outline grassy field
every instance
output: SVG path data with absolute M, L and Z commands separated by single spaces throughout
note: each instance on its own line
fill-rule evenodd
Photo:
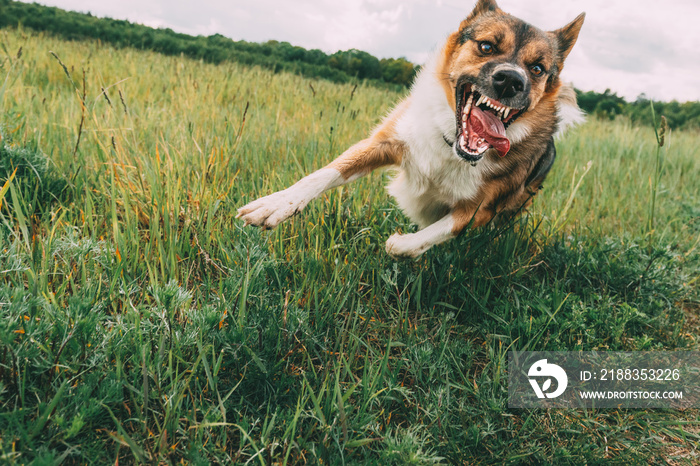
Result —
M 384 253 L 384 242 L 394 231 L 415 229 L 383 190 L 390 173 L 375 174 L 313 202 L 304 212 L 271 233 L 243 227 L 234 217 L 238 205 L 291 184 L 363 137 L 401 96 L 366 86 L 339 85 L 230 64 L 217 66 L 92 43 L 67 43 L 28 31 L 2 30 L 0 185 L 0 291 L 0 463 L 176 463 L 473 464 L 697 464 L 700 418 L 697 410 L 513 410 L 507 408 L 507 350 L 624 350 L 699 349 L 700 134 L 671 131 L 661 152 L 661 170 L 657 179 L 657 147 L 653 129 L 591 120 L 558 143 L 558 160 L 529 215 L 505 227 L 472 231 L 414 261 L 395 261 Z

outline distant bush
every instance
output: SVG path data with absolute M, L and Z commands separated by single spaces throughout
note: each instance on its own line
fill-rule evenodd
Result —
M 633 102 L 628 102 L 623 98 L 607 89 L 604 93 L 597 93 L 592 91 L 584 92 L 577 90 L 577 94 L 579 106 L 587 113 L 605 119 L 613 119 L 619 116 L 624 116 L 630 119 L 634 124 L 652 125 L 651 101 L 645 95 L 641 95 Z M 671 128 L 678 129 L 700 129 L 700 102 L 692 102 L 680 103 L 676 101 L 668 102 L 653 101 L 655 112 L 659 115 L 665 116 Z

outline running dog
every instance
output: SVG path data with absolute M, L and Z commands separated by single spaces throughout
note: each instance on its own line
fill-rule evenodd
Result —
M 583 13 L 569 24 L 553 32 L 545 32 L 502 11 L 494 0 L 478 0 L 474 9 L 418 74 L 408 97 L 398 104 L 369 137 L 352 146 L 329 165 L 305 177 L 289 188 L 256 200 L 239 209 L 237 217 L 251 225 L 273 228 L 302 209 L 325 191 L 353 181 L 380 167 L 394 166 L 399 172 L 387 188 L 400 207 L 422 229 L 412 234 L 394 234 L 387 240 L 386 251 L 393 256 L 417 257 L 433 246 L 454 238 L 468 226 L 481 227 L 496 217 L 514 215 L 526 208 L 540 188 L 555 159 L 554 135 L 582 119 L 573 88 L 560 82 L 560 76 L 565 60 L 576 42 L 585 17 Z

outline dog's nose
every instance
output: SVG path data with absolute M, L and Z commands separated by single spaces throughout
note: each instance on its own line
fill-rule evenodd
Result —
M 525 83 L 523 77 L 518 72 L 511 70 L 502 70 L 494 73 L 492 80 L 494 89 L 497 94 L 499 99 L 506 98 L 510 98 L 514 97 L 525 89 Z

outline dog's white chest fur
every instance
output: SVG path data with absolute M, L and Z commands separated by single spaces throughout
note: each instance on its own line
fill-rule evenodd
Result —
M 446 143 L 444 137 L 453 138 L 456 132 L 454 110 L 449 106 L 443 90 L 434 71 L 434 64 L 429 62 L 417 78 L 411 93 L 409 106 L 396 124 L 396 135 L 407 147 L 398 173 L 388 188 L 390 194 L 394 197 L 401 208 L 412 220 L 422 227 L 429 225 L 446 215 L 457 202 L 474 198 L 477 194 L 485 171 L 489 169 L 487 160 L 481 161 L 474 167 L 457 156 L 451 146 Z

